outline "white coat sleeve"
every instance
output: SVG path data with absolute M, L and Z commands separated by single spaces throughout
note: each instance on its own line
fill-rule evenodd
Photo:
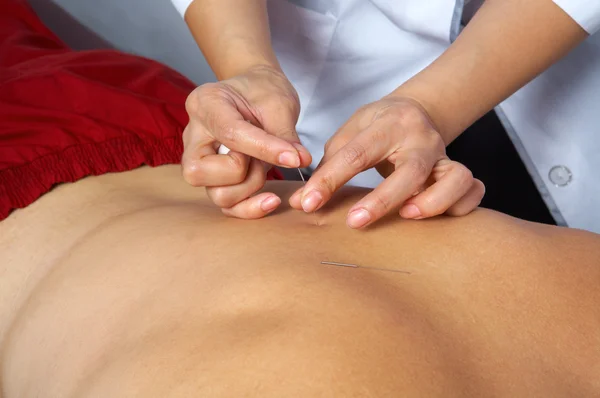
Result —
M 581 26 L 589 35 L 596 33 L 600 28 L 600 0 L 554 0 L 555 3 Z
M 182 16 L 184 16 L 186 11 L 193 1 L 194 0 L 171 0 L 175 7 L 179 12 Z

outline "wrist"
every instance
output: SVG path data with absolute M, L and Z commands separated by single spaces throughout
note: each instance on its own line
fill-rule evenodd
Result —
M 235 57 L 222 62 L 218 65 L 211 65 L 218 80 L 225 80 L 240 75 L 245 74 L 256 69 L 267 69 L 272 70 L 280 74 L 284 74 L 279 63 L 275 57 L 262 56 L 255 54 L 239 54 Z
M 435 99 L 434 93 L 425 86 L 415 83 L 409 81 L 389 94 L 389 97 L 396 98 L 401 98 L 412 103 L 424 113 L 432 125 L 441 137 L 447 147 L 460 133 L 447 119 L 446 121 L 446 116 L 438 103 Z

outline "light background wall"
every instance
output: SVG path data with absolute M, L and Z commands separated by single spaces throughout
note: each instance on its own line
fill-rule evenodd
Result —
M 195 43 L 185 23 L 173 6 L 170 0 L 28 0 L 46 24 L 71 46 L 76 49 L 85 49 L 103 47 L 112 47 L 160 61 L 174 68 L 198 84 L 214 80 L 214 76 Z

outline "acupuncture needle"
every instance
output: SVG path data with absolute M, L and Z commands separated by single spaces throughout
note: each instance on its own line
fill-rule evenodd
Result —
M 306 185 L 306 181 L 299 167 L 298 169 L 297 169 L 301 179 L 304 184 L 305 185 Z
M 352 268 L 361 268 L 380 271 L 396 272 L 398 273 L 411 274 L 411 272 L 402 270 L 391 269 L 387 268 L 383 268 L 364 266 L 353 264 L 344 263 L 327 261 L 321 261 L 321 264 L 326 265 L 331 265 Z

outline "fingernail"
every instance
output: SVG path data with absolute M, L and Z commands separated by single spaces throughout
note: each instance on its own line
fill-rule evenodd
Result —
M 419 209 L 416 205 L 412 204 L 410 204 L 405 206 L 401 208 L 400 214 L 403 218 L 410 219 L 414 219 L 420 217 L 421 217 L 421 213 Z
M 369 212 L 365 209 L 359 209 L 351 212 L 348 217 L 347 221 L 347 225 L 351 228 L 360 228 L 367 224 L 367 223 L 371 221 L 371 216 Z
M 277 208 L 281 202 L 280 198 L 276 196 L 270 196 L 261 202 L 260 206 L 261 210 L 265 211 L 266 212 L 270 212 Z
M 286 166 L 292 168 L 296 168 L 300 166 L 300 160 L 298 155 L 291 152 L 284 152 L 279 155 L 278 160 L 279 164 L 282 166 Z
M 305 196 L 301 203 L 302 207 L 305 212 L 313 212 L 319 207 L 323 200 L 323 196 L 317 191 L 312 191 Z

